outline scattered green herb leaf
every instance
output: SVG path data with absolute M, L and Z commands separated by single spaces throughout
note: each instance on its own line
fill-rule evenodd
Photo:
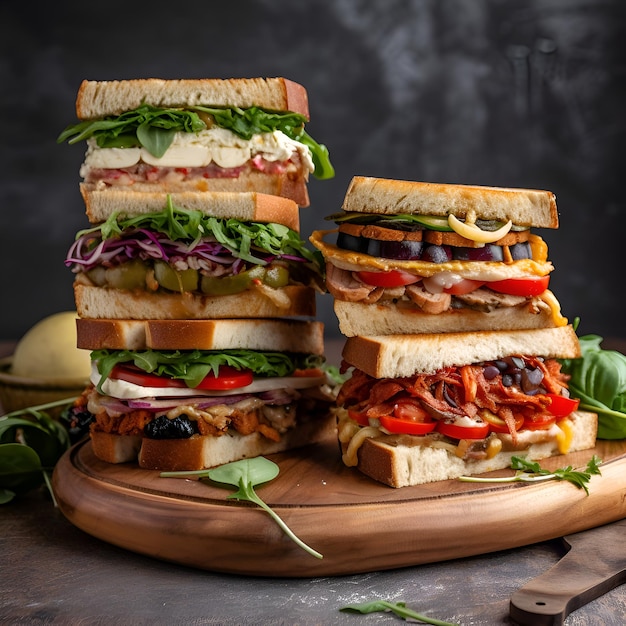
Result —
M 626 439 L 626 355 L 614 350 L 601 349 L 602 337 L 595 335 L 586 335 L 579 338 L 582 355 L 579 359 L 562 359 L 562 371 L 571 377 L 568 383 L 571 395 L 581 400 L 580 409 L 598 413 L 598 439 Z
M 162 472 L 160 477 L 186 477 L 195 476 L 202 480 L 208 478 L 211 482 L 229 485 L 237 487 L 237 491 L 227 497 L 239 500 L 248 501 L 257 505 L 270 515 L 288 537 L 300 547 L 320 560 L 323 556 L 298 538 L 278 515 L 256 494 L 254 487 L 273 480 L 279 473 L 279 466 L 264 457 L 256 457 L 225 464 L 209 470 Z
M 71 405 L 75 398 L 71 398 L 17 410 L 0 417 L 0 504 L 8 503 L 17 496 L 45 484 L 54 500 L 49 476 L 58 460 L 70 446 L 69 434 L 63 425 L 49 416 L 46 411 L 52 408 Z
M 358 604 L 352 604 L 341 608 L 339 611 L 364 614 L 379 612 L 391 612 L 404 619 L 413 621 L 417 620 L 424 623 L 439 626 L 458 626 L 454 623 L 448 622 L 425 616 L 410 609 L 406 608 L 406 603 L 400 602 L 395 603 L 383 600 L 376 600 Z
M 602 462 L 595 454 L 587 464 L 585 471 L 576 470 L 571 466 L 558 469 L 553 471 L 541 468 L 538 462 L 529 461 L 522 457 L 512 456 L 511 461 L 511 468 L 519 471 L 514 476 L 497 478 L 491 478 L 472 476 L 462 476 L 458 479 L 465 482 L 496 482 L 500 483 L 513 482 L 536 482 L 548 480 L 562 480 L 567 481 L 584 490 L 589 495 L 588 484 L 592 475 L 601 475 L 599 467 Z

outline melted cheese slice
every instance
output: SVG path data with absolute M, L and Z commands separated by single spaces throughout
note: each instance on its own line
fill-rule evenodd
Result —
M 486 261 L 466 261 L 454 260 L 442 263 L 435 263 L 419 260 L 399 260 L 376 257 L 361 253 L 342 249 L 323 240 L 326 236 L 338 232 L 336 230 L 316 231 L 309 238 L 312 244 L 321 252 L 325 259 L 340 269 L 351 271 L 375 270 L 379 271 L 402 270 L 427 278 L 443 272 L 449 272 L 457 274 L 463 278 L 481 281 L 492 281 L 533 276 L 545 276 L 554 269 L 552 263 L 546 260 L 545 255 L 541 252 L 533 259 L 523 259 L 509 263 Z M 533 249 L 545 252 L 543 241 L 536 235 L 530 235 L 536 239 L 530 244 Z

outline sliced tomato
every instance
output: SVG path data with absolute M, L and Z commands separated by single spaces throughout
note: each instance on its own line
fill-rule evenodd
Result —
M 402 270 L 392 270 L 384 272 L 359 271 L 357 275 L 361 281 L 370 285 L 382 287 L 396 287 L 415 283 L 420 281 L 421 277 Z
M 421 422 L 406 418 L 400 418 L 392 416 L 381 416 L 379 419 L 381 426 L 391 433 L 417 435 L 422 435 L 431 432 L 435 429 L 437 423 L 433 420 L 426 422 Z
M 349 417 L 360 425 L 363 426 L 369 426 L 369 419 L 365 412 L 360 412 L 348 409 L 348 413 Z
M 491 281 L 486 284 L 492 290 L 505 294 L 529 297 L 538 295 L 544 292 L 548 287 L 550 275 L 524 278 L 514 278 L 497 281 Z
M 551 398 L 551 402 L 548 408 L 551 414 L 557 418 L 561 418 L 566 417 L 572 413 L 572 412 L 577 410 L 580 403 L 580 399 L 571 398 L 551 393 L 548 393 L 547 396 Z
M 485 422 L 483 423 L 477 422 L 471 426 L 453 423 L 449 423 L 442 420 L 437 422 L 437 431 L 446 436 L 456 439 L 482 439 L 487 437 L 490 428 L 489 424 Z
M 523 429 L 530 430 L 541 430 L 548 429 L 556 422 L 557 418 L 549 412 L 545 412 L 543 413 L 537 414 L 531 419 L 525 419 Z
M 485 284 L 484 281 L 480 281 L 468 279 L 462 279 L 462 280 L 447 288 L 444 288 L 444 292 L 453 295 L 463 295 L 471 292 L 481 287 Z
M 112 371 L 109 378 L 121 380 L 146 387 L 165 388 L 183 388 L 188 387 L 183 380 L 169 378 L 146 372 L 134 366 L 117 364 Z M 207 390 L 225 390 L 243 387 L 252 383 L 254 377 L 250 369 L 239 370 L 230 366 L 220 366 L 218 375 L 209 374 L 196 388 Z

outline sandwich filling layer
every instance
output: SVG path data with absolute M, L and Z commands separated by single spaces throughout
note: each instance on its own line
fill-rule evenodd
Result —
M 445 446 L 465 461 L 491 458 L 501 451 L 522 450 L 539 441 L 557 440 L 560 453 L 568 452 L 572 435 L 571 424 L 567 419 L 578 407 L 579 401 L 568 396 L 567 376 L 562 374 L 559 360 L 528 356 L 510 356 L 492 361 L 458 367 L 447 367 L 432 374 L 419 374 L 402 378 L 374 378 L 359 369 L 354 369 L 350 378 L 343 384 L 337 399 L 340 419 L 339 438 L 347 446 L 343 461 L 348 465 L 357 465 L 357 450 L 365 438 L 408 436 L 413 445 Z

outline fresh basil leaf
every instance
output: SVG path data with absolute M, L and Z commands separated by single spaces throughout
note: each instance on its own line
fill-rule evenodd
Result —
M 568 384 L 571 395 L 581 399 L 580 408 L 598 413 L 598 439 L 626 439 L 626 356 L 615 350 L 605 350 L 601 348 L 602 337 L 595 335 L 588 335 L 579 338 L 582 356 L 577 359 L 562 359 L 562 371 L 571 377 Z
M 151 154 L 157 158 L 161 158 L 170 146 L 173 141 L 177 131 L 173 129 L 164 129 L 152 126 L 147 122 L 145 122 L 137 128 L 137 138 L 143 147 Z

